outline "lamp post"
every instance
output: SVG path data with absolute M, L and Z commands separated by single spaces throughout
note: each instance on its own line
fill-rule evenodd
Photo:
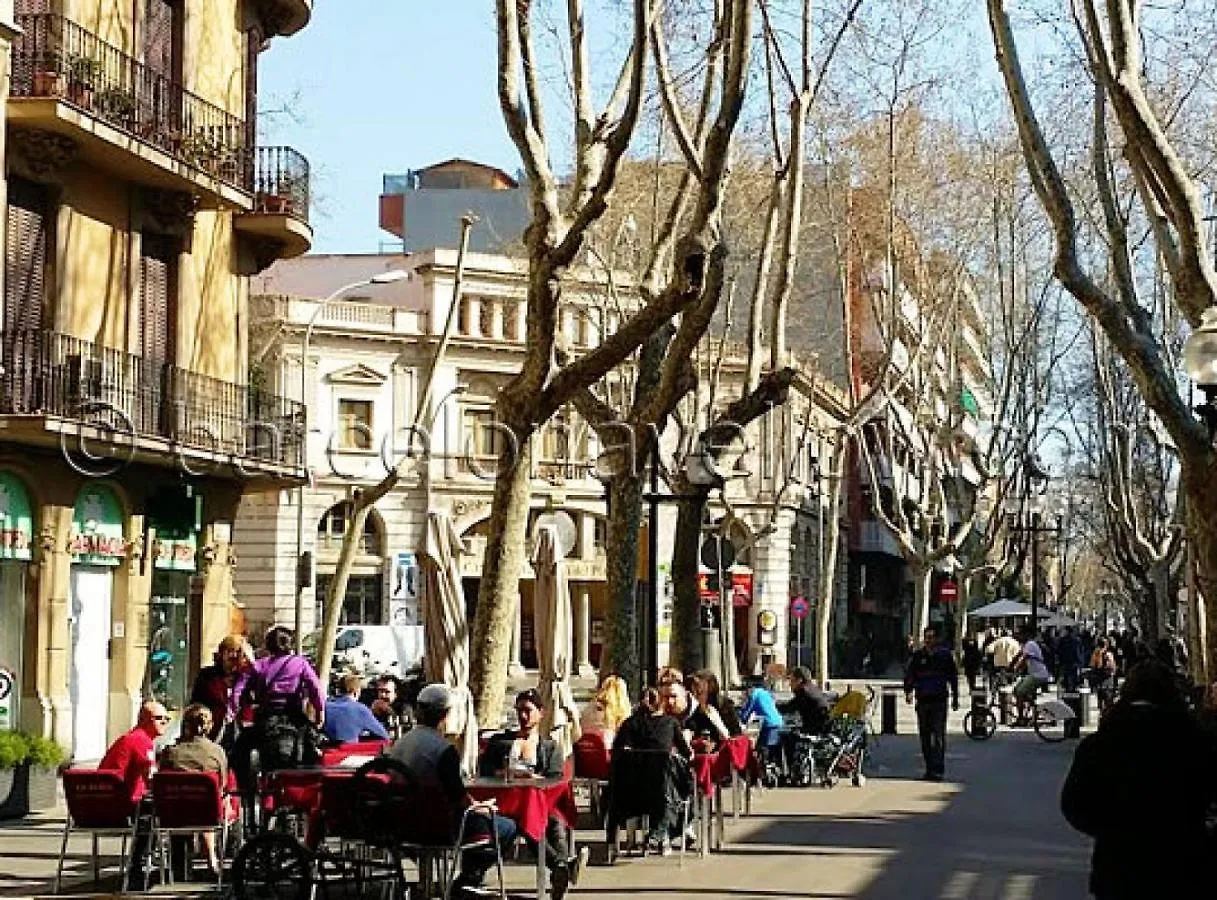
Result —
M 1044 533 L 1060 535 L 1062 528 L 1059 516 L 1055 525 L 1043 525 L 1042 497 L 1047 487 L 1049 474 L 1036 455 L 1030 453 L 1024 458 L 1022 500 L 1017 511 L 1012 516 L 1011 532 L 1022 535 L 1027 535 L 1030 541 L 1031 559 L 1031 627 L 1038 635 L 1039 625 L 1040 564 L 1039 555 L 1039 535 Z M 1030 516 L 1029 522 L 1024 519 L 1029 510 Z
M 312 336 L 317 322 L 322 311 L 348 291 L 367 285 L 396 283 L 408 278 L 409 274 L 405 270 L 393 269 L 344 285 L 317 303 L 307 325 L 301 352 L 299 385 L 301 406 L 306 407 L 307 362 Z M 295 647 L 297 653 L 302 652 L 303 589 L 311 580 L 304 571 L 303 546 L 304 514 L 304 484 L 300 483 L 296 493 L 297 514 L 296 531 L 296 575 L 294 621 Z M 306 475 L 308 471 L 308 435 L 306 414 L 306 427 L 302 442 L 301 457 Z
M 1195 407 L 1195 411 L 1207 430 L 1211 442 L 1217 432 L 1217 307 L 1210 307 L 1204 311 L 1201 325 L 1192 331 L 1185 343 L 1183 353 L 1184 369 L 1189 378 L 1204 395 L 1205 401 L 1202 405 Z

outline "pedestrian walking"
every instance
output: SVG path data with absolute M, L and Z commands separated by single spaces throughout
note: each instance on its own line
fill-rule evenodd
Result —
M 962 658 L 963 666 L 970 693 L 976 690 L 977 680 L 982 664 L 982 653 L 974 636 L 964 639 Z
M 1082 645 L 1072 626 L 1067 626 L 1064 634 L 1057 643 L 1057 659 L 1062 687 L 1066 693 L 1072 693 L 1078 691 L 1079 673 L 1084 660 Z
M 932 781 L 942 781 L 945 775 L 945 750 L 948 697 L 953 710 L 958 710 L 958 672 L 952 653 L 940 643 L 936 626 L 929 626 L 924 630 L 922 647 L 915 651 L 909 663 L 904 682 L 907 702 L 912 703 L 915 698 L 919 732 L 926 769 L 924 779 Z

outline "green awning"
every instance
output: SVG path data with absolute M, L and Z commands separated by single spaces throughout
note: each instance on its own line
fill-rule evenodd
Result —
M 961 390 L 960 400 L 963 410 L 975 416 L 979 417 L 980 411 L 979 405 L 974 395 L 965 387 Z

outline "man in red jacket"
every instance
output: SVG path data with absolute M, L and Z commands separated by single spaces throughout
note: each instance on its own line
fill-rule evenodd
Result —
M 110 747 L 99 764 L 97 769 L 117 772 L 122 776 L 133 806 L 138 806 L 148 793 L 152 769 L 156 759 L 155 740 L 165 735 L 170 718 L 162 704 L 147 700 L 141 707 L 137 723 L 133 729 L 118 738 Z M 127 885 L 133 887 L 144 882 L 144 868 L 149 842 L 148 820 L 141 814 L 137 828 Z

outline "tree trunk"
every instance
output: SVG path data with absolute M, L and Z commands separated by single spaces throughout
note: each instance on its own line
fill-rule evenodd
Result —
M 1203 645 L 1206 672 L 1217 673 L 1217 629 L 1211 626 L 1217 619 L 1217 480 L 1212 477 L 1211 454 L 1207 454 L 1201 461 L 1192 460 L 1185 456 L 1182 460 L 1181 476 L 1187 492 L 1187 505 L 1186 512 L 1189 542 L 1194 547 L 1198 593 L 1204 602 L 1203 614 L 1206 626 Z
M 968 575 L 961 575 L 958 580 L 958 596 L 956 602 L 954 638 L 954 652 L 957 660 L 962 660 L 963 644 L 967 631 L 967 612 L 970 601 L 970 592 L 972 577 Z
M 322 632 L 317 651 L 317 674 L 323 686 L 328 684 L 336 639 L 336 630 L 354 559 L 370 510 L 370 505 L 356 502 L 348 522 L 334 576 L 331 580 L 324 604 Z
M 914 637 L 919 640 L 921 636 L 929 625 L 931 586 L 933 567 L 919 563 L 909 562 L 909 566 L 915 576 L 915 602 L 913 623 L 916 627 L 914 633 Z
M 830 680 L 830 653 L 835 579 L 840 531 L 840 506 L 844 479 L 840 476 L 845 453 L 845 441 L 840 441 L 840 449 L 835 450 L 831 459 L 829 501 L 823 524 L 827 526 L 827 535 L 822 537 L 823 555 L 817 576 L 818 580 L 815 609 L 816 621 L 816 676 L 819 683 L 824 684 Z
M 1168 613 L 1171 607 L 1169 592 L 1169 563 L 1163 563 L 1152 567 L 1149 574 L 1152 585 L 1152 598 L 1153 607 L 1151 620 L 1146 623 L 1148 632 L 1147 641 L 1152 645 L 1167 634 Z
M 641 662 L 638 632 L 642 602 L 638 596 L 637 568 L 639 559 L 639 542 L 642 513 L 643 478 L 638 475 L 620 474 L 613 477 L 609 483 L 610 505 L 606 542 L 607 596 L 606 632 L 600 667 L 601 675 L 619 674 L 633 692 L 638 680 Z
M 479 721 L 490 727 L 501 721 L 514 622 L 520 604 L 519 581 L 527 549 L 527 522 L 531 496 L 530 473 L 530 430 L 517 429 L 518 445 L 502 454 L 496 480 L 475 617 L 475 627 L 471 651 L 471 688 Z
M 699 555 L 702 537 L 701 525 L 705 515 L 706 495 L 704 491 L 696 491 L 701 500 L 681 502 L 678 507 L 672 562 L 672 572 L 674 595 L 669 654 L 669 665 L 682 671 L 697 671 L 705 666 L 699 619 L 701 601 L 698 592 Z M 691 495 L 695 490 L 683 478 L 674 485 L 675 492 Z
M 720 587 L 722 601 L 720 609 L 720 638 L 722 649 L 720 683 L 725 688 L 732 688 L 740 684 L 739 668 L 735 651 L 734 606 L 733 591 L 730 585 L 731 576 L 729 571 L 724 570 Z

